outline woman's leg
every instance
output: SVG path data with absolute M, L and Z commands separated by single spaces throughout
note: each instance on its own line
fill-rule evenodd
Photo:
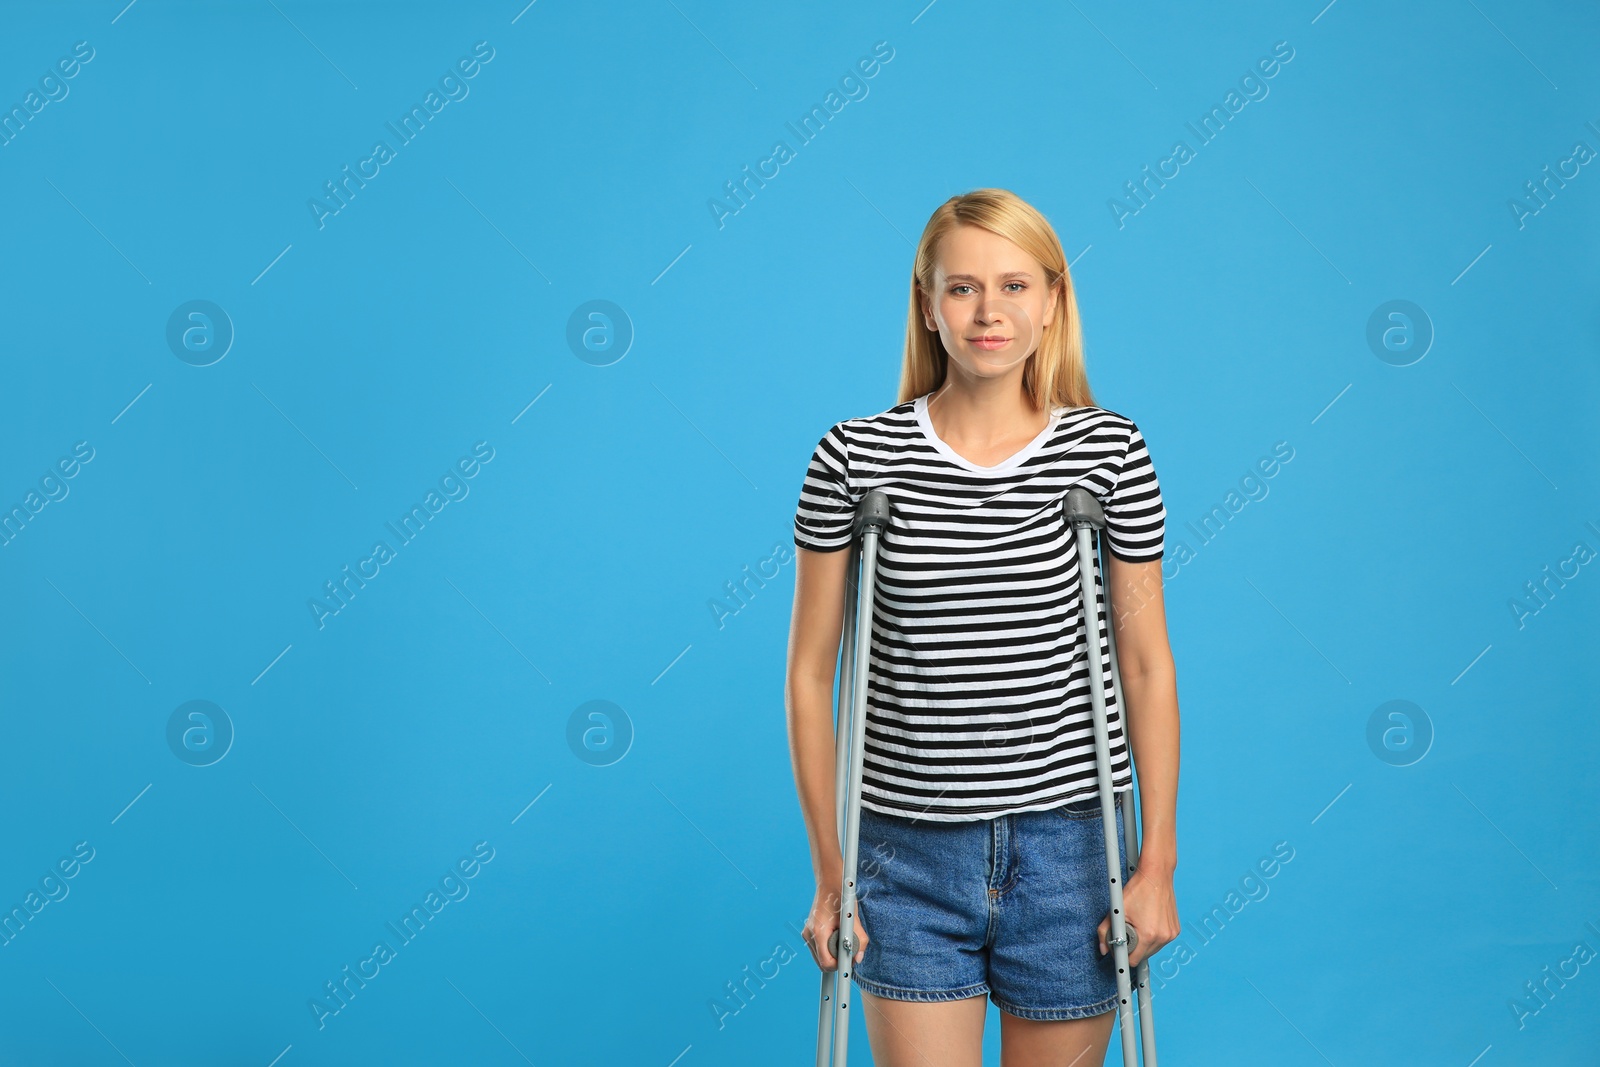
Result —
M 857 987 L 855 991 L 862 1003 L 874 1062 L 879 1067 L 981 1067 L 983 1030 L 988 999 L 981 995 L 950 1001 L 906 1001 L 878 997 Z
M 1002 1067 L 1103 1067 L 1112 1026 L 1117 1014 L 1114 1009 L 1094 1016 L 1064 1021 L 1042 1021 L 1026 1019 L 1002 1011 Z

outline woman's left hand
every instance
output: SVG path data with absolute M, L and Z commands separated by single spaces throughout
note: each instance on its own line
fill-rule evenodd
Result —
M 1144 868 L 1136 869 L 1124 887 L 1123 900 L 1125 923 L 1137 931 L 1137 943 L 1131 946 L 1128 956 L 1130 971 L 1177 937 L 1181 930 L 1170 873 L 1147 873 Z M 1098 926 L 1099 952 L 1107 954 L 1111 918 L 1109 913 Z

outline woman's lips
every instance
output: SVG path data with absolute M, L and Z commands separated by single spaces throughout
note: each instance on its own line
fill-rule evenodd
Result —
M 1009 342 L 1010 338 L 979 338 L 970 340 L 975 347 L 987 350 L 993 350 L 1003 346 Z

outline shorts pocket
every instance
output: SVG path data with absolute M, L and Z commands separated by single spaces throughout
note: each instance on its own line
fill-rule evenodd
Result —
M 1101 804 L 1098 796 L 1092 796 L 1087 798 L 1074 801 L 1058 806 L 1055 810 L 1065 818 L 1078 819 L 1098 818 L 1101 814 Z

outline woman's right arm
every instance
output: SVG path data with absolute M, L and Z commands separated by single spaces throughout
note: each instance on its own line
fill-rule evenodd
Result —
M 818 892 L 806 928 L 815 935 L 811 947 L 820 965 L 829 970 L 834 966 L 827 940 L 837 928 L 838 892 L 843 878 L 836 798 L 833 694 L 843 626 L 849 546 L 833 551 L 816 551 L 797 547 L 795 596 L 788 647 L 785 697 L 790 748 L 797 789 L 807 831 Z M 858 919 L 858 943 L 866 944 Z

